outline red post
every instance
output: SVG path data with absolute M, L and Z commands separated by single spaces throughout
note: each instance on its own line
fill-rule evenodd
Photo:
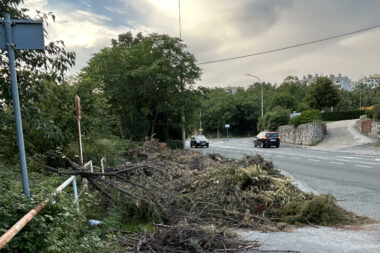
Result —
M 77 123 L 78 135 L 78 146 L 79 152 L 80 164 L 83 165 L 83 155 L 82 148 L 81 131 L 80 121 L 81 119 L 81 112 L 80 97 L 76 95 L 75 98 L 76 116 Z

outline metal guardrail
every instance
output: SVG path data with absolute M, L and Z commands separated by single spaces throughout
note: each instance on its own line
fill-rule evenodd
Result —
M 54 192 L 52 197 L 50 198 L 46 198 L 42 203 L 38 204 L 35 208 L 31 210 L 25 215 L 6 232 L 0 237 L 0 251 L 22 228 L 25 226 L 45 207 L 51 200 L 71 183 L 73 183 L 74 201 L 78 211 L 79 211 L 78 193 L 77 191 L 76 176 L 72 176 L 69 178 L 58 187 Z

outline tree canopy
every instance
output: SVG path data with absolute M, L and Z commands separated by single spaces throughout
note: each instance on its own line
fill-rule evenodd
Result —
M 311 108 L 320 110 L 326 107 L 334 106 L 338 104 L 340 100 L 339 92 L 338 89 L 329 78 L 325 77 L 318 77 L 317 80 L 308 86 L 306 90 L 306 99 L 308 103 Z
M 191 86 L 200 76 L 201 70 L 196 66 L 194 56 L 188 52 L 185 45 L 180 39 L 171 37 L 167 35 L 152 34 L 145 36 L 139 33 L 134 38 L 131 32 L 119 35 L 118 41 L 112 39 L 112 46 L 103 49 L 92 57 L 87 67 L 84 68 L 80 76 L 80 82 L 88 82 L 92 84 L 92 90 L 103 94 L 110 105 L 110 111 L 118 117 L 123 136 L 134 139 L 138 139 L 155 134 L 159 138 L 164 139 L 177 137 L 180 111 L 179 110 L 184 103 L 190 117 L 191 107 L 195 98 Z

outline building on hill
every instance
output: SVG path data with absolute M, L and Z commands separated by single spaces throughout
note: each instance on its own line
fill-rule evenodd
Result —
M 376 74 L 369 77 L 364 77 L 355 82 L 354 81 L 353 88 L 355 88 L 359 85 L 363 85 L 365 86 L 373 89 L 379 87 L 380 85 L 380 74 Z
M 235 94 L 238 89 L 242 89 L 245 90 L 245 88 L 244 87 L 234 86 L 227 86 L 222 88 L 225 92 L 233 94 Z
M 343 76 L 340 74 L 339 74 L 336 76 L 331 74 L 327 76 L 325 76 L 332 80 L 333 83 L 341 89 L 343 89 L 349 91 L 351 90 L 351 81 L 347 76 Z M 308 85 L 309 85 L 315 81 L 319 77 L 323 77 L 323 75 L 321 75 L 315 74 L 314 76 L 310 74 L 306 75 L 308 76 L 303 76 L 303 79 L 300 81 Z

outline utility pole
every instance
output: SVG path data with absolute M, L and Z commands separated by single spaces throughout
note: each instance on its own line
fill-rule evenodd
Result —
M 263 96 L 263 84 L 260 78 L 254 75 L 248 74 L 245 75 L 255 78 L 260 82 L 261 86 L 261 116 L 263 119 L 264 111 Z
M 184 100 L 184 104 L 182 105 L 181 112 L 181 117 L 182 125 L 181 123 L 182 140 L 183 148 L 185 148 L 186 141 L 185 124 L 185 98 Z M 177 2 L 179 3 L 178 8 L 179 6 L 179 35 L 180 39 L 182 38 L 181 25 L 181 9 L 180 0 Z M 180 79 L 181 85 L 181 92 L 183 92 L 184 86 L 182 82 L 182 78 Z M 181 74 L 182 76 L 182 73 Z
M 15 118 L 15 122 L 20 160 L 22 183 L 24 195 L 28 198 L 30 198 L 28 178 L 24 142 L 21 113 L 18 89 L 16 68 L 15 67 L 15 62 L 14 49 L 44 49 L 44 41 L 42 21 L 24 20 L 11 20 L 9 14 L 5 13 L 3 20 L 0 20 L 0 33 L 6 36 L 0 36 L 0 49 L 6 49 L 8 53 L 12 95 Z

